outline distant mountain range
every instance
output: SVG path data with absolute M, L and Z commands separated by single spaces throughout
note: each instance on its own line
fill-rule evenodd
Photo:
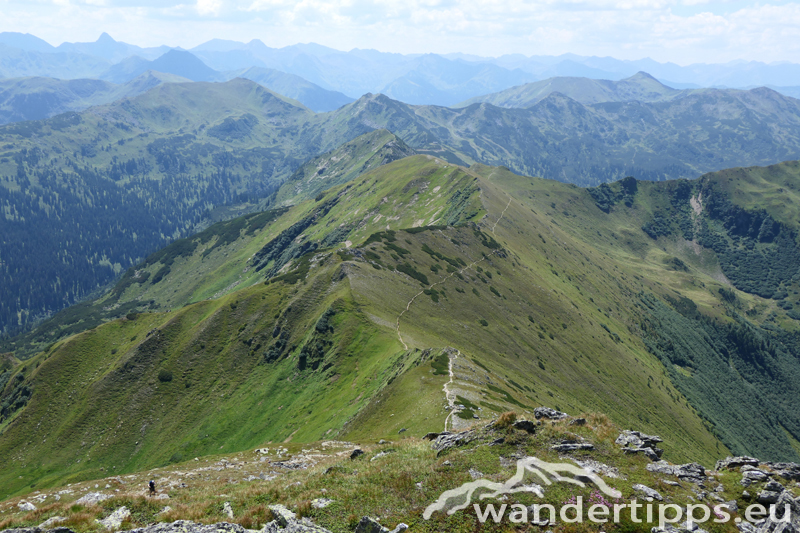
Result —
M 398 54 L 356 49 L 345 52 L 312 43 L 273 48 L 256 39 L 247 43 L 214 39 L 187 51 L 164 46 L 145 48 L 117 41 L 104 32 L 95 43 L 64 43 L 55 47 L 32 35 L 7 32 L 0 34 L 0 78 L 39 76 L 67 79 L 88 78 L 124 83 L 151 69 L 185 77 L 194 81 L 223 81 L 254 69 L 268 69 L 301 78 L 282 79 L 267 87 L 302 102 L 314 111 L 330 111 L 347 98 L 355 99 L 367 93 L 380 93 L 409 104 L 451 106 L 479 96 L 554 77 L 576 77 L 607 80 L 621 80 L 644 70 L 668 86 L 678 89 L 713 87 L 753 88 L 764 85 L 791 97 L 800 94 L 800 65 L 784 63 L 735 62 L 724 64 L 698 64 L 683 66 L 646 59 L 631 61 L 566 54 L 558 57 L 512 55 L 490 58 L 456 54 Z M 299 97 L 309 90 L 316 94 L 306 100 Z M 293 89 L 294 94 L 278 91 L 278 87 Z M 293 88 L 294 82 L 306 88 Z
M 58 114 L 70 111 L 79 111 L 92 106 L 110 103 L 123 98 L 135 96 L 163 83 L 189 82 L 186 78 L 160 72 L 146 71 L 137 77 L 120 86 L 106 81 L 88 79 L 66 80 L 38 77 L 20 78 L 0 80 L 0 124 L 31 120 L 38 120 L 48 118 Z

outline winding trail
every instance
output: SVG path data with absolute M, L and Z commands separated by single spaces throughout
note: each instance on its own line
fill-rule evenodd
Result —
M 410 308 L 414 302 L 420 295 L 424 294 L 425 290 L 430 290 L 437 286 L 442 285 L 457 273 L 460 274 L 473 267 L 477 264 L 485 260 L 490 256 L 497 253 L 500 250 L 496 250 L 484 257 L 471 263 L 463 268 L 450 274 L 439 281 L 430 285 L 428 289 L 424 289 L 415 294 L 408 302 L 405 308 L 398 316 L 396 320 L 396 331 L 398 338 L 406 351 L 408 347 L 404 340 L 400 331 L 400 321 L 402 317 Z M 500 216 L 494 224 L 491 230 L 492 234 L 495 235 L 495 230 L 510 205 L 512 199 L 510 198 L 505 208 L 502 212 Z
M 450 391 L 449 386 L 454 382 L 453 361 L 460 355 L 460 351 L 456 349 L 452 357 L 450 357 L 450 352 L 448 355 L 449 360 L 448 365 L 449 381 L 444 384 L 443 388 L 449 408 L 449 412 L 444 423 L 444 431 L 448 431 L 448 423 L 455 411 L 455 406 L 456 396 L 454 392 Z

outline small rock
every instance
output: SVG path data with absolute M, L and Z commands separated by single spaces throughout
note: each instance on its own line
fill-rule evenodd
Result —
M 594 445 L 589 443 L 563 443 L 561 444 L 551 446 L 551 450 L 552 449 L 559 452 L 567 452 L 583 450 L 589 451 L 594 449 Z
M 377 443 L 380 445 L 391 443 L 389 441 L 382 439 Z
M 389 449 L 382 451 L 377 454 L 370 459 L 370 462 L 374 461 L 387 455 L 388 455 L 396 450 L 392 449 Z
M 469 470 L 469 474 L 472 479 L 475 480 L 482 478 L 484 474 L 476 469 L 470 468 Z
M 169 506 L 165 506 L 160 512 L 159 510 L 159 514 L 163 514 L 168 512 L 172 510 L 173 509 Z
M 110 515 L 106 518 L 102 520 L 97 521 L 109 531 L 119 529 L 124 521 L 131 516 L 130 511 L 124 506 L 117 509 Z
M 113 496 L 97 492 L 92 492 L 85 495 L 76 501 L 76 503 L 81 504 L 91 504 L 100 502 L 108 499 Z
M 663 501 L 663 497 L 655 490 L 644 485 L 640 484 L 634 484 L 632 488 L 636 491 L 641 493 L 645 495 L 650 501 L 654 500 Z
M 731 501 L 724 502 L 720 507 L 724 508 L 731 512 L 738 512 L 738 503 L 734 500 L 729 500 Z
M 54 516 L 46 520 L 37 526 L 41 529 L 49 529 L 56 524 L 57 524 L 66 520 L 65 517 L 58 516 Z
M 777 492 L 783 492 L 786 488 L 781 484 L 774 480 L 770 480 L 764 485 L 764 490 L 768 491 Z
M 351 460 L 355 459 L 365 453 L 364 451 L 358 448 L 356 448 L 351 452 L 350 457 Z
M 17 504 L 17 507 L 22 511 L 32 511 L 36 510 L 36 509 L 35 505 L 27 501 L 22 501 Z
M 284 506 L 279 504 L 275 504 L 269 506 L 270 511 L 272 511 L 276 521 L 281 527 L 285 528 L 292 522 L 296 521 L 296 514 Z
M 160 493 L 162 494 L 158 494 L 154 499 L 159 500 L 163 500 L 170 499 L 170 497 L 169 495 L 165 493 Z
M 543 418 L 553 420 L 559 420 L 569 417 L 567 414 L 548 407 L 539 407 L 534 409 L 534 417 L 538 420 Z
M 365 516 L 358 523 L 353 533 L 387 533 L 389 530 L 381 525 L 380 523 L 373 519 Z
M 318 498 L 313 500 L 312 499 L 311 506 L 317 509 L 321 509 L 326 507 L 330 505 L 334 500 L 327 498 Z

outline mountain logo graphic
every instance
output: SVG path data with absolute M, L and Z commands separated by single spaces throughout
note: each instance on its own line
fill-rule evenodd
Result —
M 516 472 L 511 478 L 502 483 L 481 479 L 466 483 L 459 487 L 443 492 L 437 500 L 426 508 L 422 517 L 427 520 L 437 511 L 445 511 L 449 516 L 469 506 L 472 501 L 499 497 L 505 494 L 527 492 L 535 494 L 540 498 L 544 497 L 543 487 L 533 481 L 538 481 L 548 486 L 556 482 L 563 482 L 585 487 L 588 482 L 592 483 L 605 494 L 613 498 L 621 498 L 621 492 L 608 486 L 598 475 L 583 468 L 567 463 L 549 463 L 534 457 L 528 457 L 517 460 Z

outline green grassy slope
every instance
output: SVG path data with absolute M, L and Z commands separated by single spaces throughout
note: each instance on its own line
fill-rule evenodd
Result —
M 400 139 L 389 131 L 381 129 L 367 133 L 341 145 L 332 151 L 312 159 L 299 168 L 277 191 L 271 203 L 278 206 L 292 205 L 304 200 L 316 197 L 321 191 L 349 182 L 359 175 L 379 166 L 413 154 L 414 150 L 409 147 Z
M 726 182 L 723 175 L 659 184 L 629 180 L 589 190 L 478 165 L 468 170 L 428 156 L 414 156 L 387 164 L 289 209 L 221 224 L 150 257 L 96 304 L 100 309 L 137 302 L 172 310 L 131 315 L 62 340 L 5 374 L 0 460 L 13 465 L 0 479 L 8 494 L 39 486 L 150 467 L 221 449 L 231 451 L 289 439 L 302 442 L 326 438 L 377 439 L 408 430 L 418 434 L 489 418 L 510 408 L 526 412 L 544 404 L 571 412 L 603 411 L 619 425 L 668 436 L 666 448 L 673 459 L 709 462 L 732 451 L 779 459 L 796 459 L 797 421 L 797 325 L 783 301 L 731 288 L 726 277 L 729 253 L 718 243 L 739 243 L 734 221 L 757 217 L 708 184 Z M 771 169 L 752 169 L 745 203 L 798 171 L 794 162 Z M 704 225 L 706 247 L 683 235 Z M 794 285 L 776 270 L 780 291 L 792 292 Z M 772 245 L 764 235 L 754 248 L 767 253 Z M 774 281 L 751 274 L 750 281 L 760 286 Z M 771 229 L 773 242 L 785 230 Z M 702 202 L 696 220 L 693 201 Z M 694 224 L 683 229 L 684 215 Z
M 385 127 L 417 152 L 434 155 L 455 164 L 474 163 L 504 165 L 516 171 L 590 186 L 627 176 L 655 180 L 697 176 L 703 172 L 741 165 L 766 164 L 800 157 L 800 108 L 797 101 L 766 89 L 694 92 L 682 98 L 656 102 L 624 101 L 586 105 L 555 92 L 527 109 L 504 109 L 483 102 L 460 109 L 406 105 L 380 95 L 369 95 L 329 113 L 316 114 L 299 104 L 241 78 L 225 83 L 164 84 L 140 96 L 78 113 L 0 127 L 0 230 L 10 238 L 1 246 L 0 282 L 14 295 L 0 303 L 0 331 L 16 332 L 87 296 L 169 241 L 189 234 L 201 223 L 251 211 L 308 160 L 367 133 Z M 648 83 L 632 85 L 620 94 L 646 99 Z

